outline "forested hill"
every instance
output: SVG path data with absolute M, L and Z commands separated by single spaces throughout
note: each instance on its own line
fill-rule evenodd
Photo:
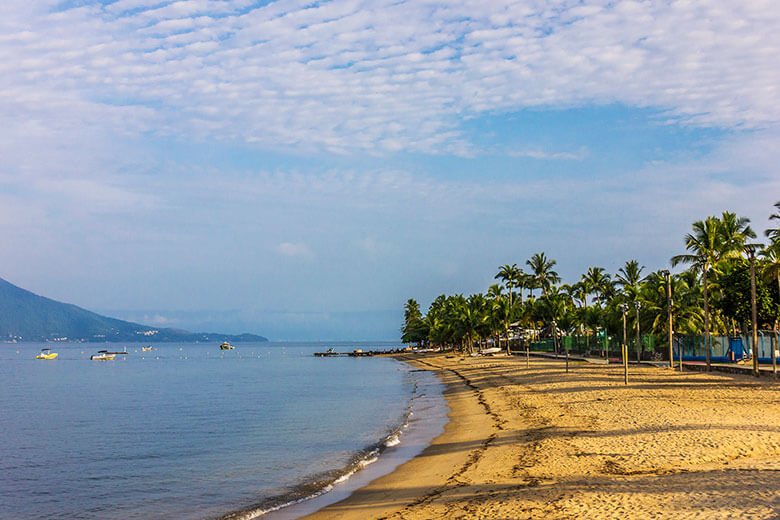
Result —
M 111 341 L 134 342 L 162 342 L 227 341 L 231 342 L 252 341 L 268 341 L 264 337 L 252 334 L 230 335 L 215 333 L 195 333 L 177 329 L 152 327 L 103 316 L 70 304 L 60 302 L 31 293 L 0 278 L 0 341 L 79 341 L 102 342 Z

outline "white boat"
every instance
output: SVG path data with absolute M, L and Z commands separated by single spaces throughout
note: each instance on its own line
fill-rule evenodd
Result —
M 504 351 L 500 348 L 496 347 L 494 347 L 490 348 L 484 349 L 480 351 L 480 354 L 485 355 L 493 355 L 498 354 L 503 352 Z
M 116 357 L 116 353 L 109 353 L 109 352 L 105 350 L 101 350 L 96 354 L 94 354 L 90 356 L 90 360 L 112 360 Z

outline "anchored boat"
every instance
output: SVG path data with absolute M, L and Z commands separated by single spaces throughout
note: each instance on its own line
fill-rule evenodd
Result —
M 40 353 L 36 356 L 36 359 L 43 359 L 48 360 L 57 358 L 58 354 L 57 352 L 51 352 L 51 350 L 47 348 L 46 349 L 42 349 Z
M 90 360 L 113 360 L 117 354 L 113 353 L 109 353 L 109 352 L 105 350 L 101 350 L 96 354 L 94 354 L 90 356 Z
M 235 348 L 235 347 L 231 345 L 227 342 L 223 342 L 220 346 L 220 349 L 223 350 L 231 350 Z

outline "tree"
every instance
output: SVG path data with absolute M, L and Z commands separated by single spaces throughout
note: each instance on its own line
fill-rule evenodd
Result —
M 474 341 L 484 337 L 489 330 L 489 318 L 487 312 L 487 305 L 484 296 L 480 294 L 473 294 L 457 307 L 457 313 L 458 325 L 464 334 L 467 341 L 467 347 L 471 353 L 473 346 Z
M 711 371 L 710 332 L 710 317 L 707 276 L 710 269 L 720 258 L 723 247 L 723 236 L 720 232 L 720 221 L 715 217 L 711 216 L 702 221 L 697 221 L 692 224 L 693 232 L 686 235 L 685 240 L 685 247 L 691 253 L 673 256 L 671 262 L 673 267 L 682 263 L 691 264 L 691 268 L 702 273 L 702 281 L 704 300 L 704 306 L 705 346 L 707 371 Z
M 780 295 L 780 228 L 777 233 L 773 238 L 771 233 L 765 233 L 772 238 L 772 243 L 761 252 L 761 256 L 764 258 L 764 265 L 762 273 L 766 281 L 775 281 L 778 293 Z M 778 327 L 780 320 L 780 305 L 774 309 L 775 318 L 773 322 L 773 328 L 775 336 L 775 344 L 780 346 L 780 334 Z M 780 216 L 773 214 L 771 218 L 780 218 Z M 776 205 L 780 210 L 780 201 Z
M 745 217 L 738 217 L 735 213 L 724 211 L 720 219 L 719 226 L 719 232 L 721 236 L 722 247 L 721 254 L 723 258 L 732 258 L 741 256 L 748 238 L 756 238 L 756 234 L 749 225 L 750 220 Z
M 507 354 L 509 354 L 509 349 L 508 332 L 512 309 L 508 299 L 504 296 L 501 286 L 495 284 L 490 286 L 487 292 L 488 302 L 488 320 L 490 324 L 491 332 L 496 336 L 499 349 L 501 346 L 500 338 L 502 331 L 507 338 Z
M 605 272 L 604 268 L 598 267 L 589 267 L 587 272 L 583 274 L 581 279 L 585 286 L 587 293 L 595 295 L 595 301 L 603 301 L 605 295 L 608 291 L 608 287 L 611 287 L 612 283 L 609 275 Z
M 752 323 L 750 264 L 747 259 L 739 258 L 727 263 L 719 279 L 722 292 L 722 296 L 717 303 L 718 308 L 723 312 L 725 316 L 733 319 L 742 324 Z M 778 302 L 777 290 L 773 284 L 768 284 L 760 277 L 756 277 L 757 328 L 767 324 L 772 324 L 776 321 Z
M 499 271 L 494 277 L 494 279 L 501 279 L 508 288 L 509 294 L 510 307 L 512 306 L 513 294 L 512 288 L 518 286 L 521 280 L 523 274 L 516 264 L 508 265 L 510 264 L 506 264 L 499 267 Z M 522 297 L 522 289 L 521 291 L 521 299 Z
M 541 288 L 544 296 L 549 291 L 552 285 L 561 281 L 560 276 L 553 269 L 557 262 L 547 258 L 544 251 L 533 255 L 526 263 L 532 270 L 535 276 L 536 285 Z
M 559 325 L 568 326 L 569 322 L 563 323 L 571 307 L 572 301 L 565 292 L 560 291 L 555 288 L 551 288 L 549 292 L 542 296 L 539 300 L 535 302 L 534 309 L 537 318 L 550 325 L 553 337 L 557 345 L 557 330 Z
M 780 243 L 780 227 L 776 228 L 768 228 L 765 232 L 765 236 L 769 238 L 774 244 Z M 770 215 L 769 221 L 776 220 L 780 221 L 780 200 L 774 204 L 777 212 Z
M 633 259 L 626 262 L 624 266 L 619 269 L 616 275 L 616 283 L 621 286 L 624 290 L 628 287 L 637 287 L 640 282 L 644 279 L 641 274 L 645 267 L 645 266 L 639 264 L 638 260 Z
M 428 338 L 428 326 L 421 313 L 419 305 L 414 299 L 410 299 L 405 303 L 404 321 L 404 325 L 401 330 L 403 343 L 417 343 L 419 345 Z

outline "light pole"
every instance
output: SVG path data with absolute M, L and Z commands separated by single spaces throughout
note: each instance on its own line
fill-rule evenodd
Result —
M 745 245 L 745 250 L 749 256 L 750 264 L 751 292 L 752 334 L 753 373 L 757 378 L 760 374 L 758 361 L 757 334 L 757 316 L 756 293 L 755 266 L 755 251 L 758 245 L 750 244 Z
M 666 278 L 668 317 L 668 336 L 669 358 L 670 368 L 674 369 L 673 350 L 673 327 L 672 304 L 671 279 L 671 275 L 669 270 L 664 270 L 662 271 Z
M 623 342 L 621 351 L 622 353 L 624 369 L 624 382 L 627 386 L 627 375 L 628 353 L 627 345 L 626 322 L 626 313 L 629 306 L 625 303 L 621 303 L 619 307 L 622 313 L 623 323 Z
M 641 302 L 637 300 L 634 303 L 636 311 L 636 329 L 637 361 L 641 363 L 640 336 L 639 312 L 641 307 Z

